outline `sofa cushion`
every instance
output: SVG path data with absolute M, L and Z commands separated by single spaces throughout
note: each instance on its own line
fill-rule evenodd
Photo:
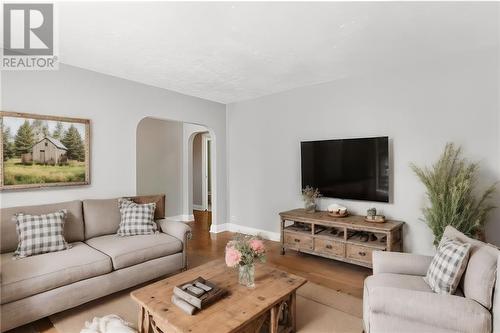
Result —
M 109 235 L 92 238 L 86 241 L 87 244 L 111 257 L 114 269 L 119 269 L 131 266 L 150 260 L 176 253 L 183 251 L 182 242 L 174 237 L 160 232 L 159 234 L 141 235 L 121 237 L 117 235 Z
M 454 239 L 471 244 L 471 251 L 468 265 L 461 282 L 461 286 L 465 297 L 473 299 L 488 309 L 492 308 L 492 295 L 496 279 L 497 263 L 497 259 L 500 254 L 500 251 L 492 245 L 484 243 L 478 240 L 468 237 L 451 226 L 447 226 L 443 235 L 449 238 Z
M 118 198 L 113 199 L 101 199 L 83 200 L 83 208 L 85 224 L 85 239 L 89 239 L 95 237 L 105 235 L 115 234 L 119 228 L 120 220 L 120 213 L 119 209 Z
M 1 253 L 11 252 L 15 250 L 18 244 L 16 225 L 12 218 L 17 213 L 21 213 L 33 215 L 39 215 L 51 213 L 63 209 L 67 209 L 67 214 L 64 229 L 64 236 L 67 242 L 75 242 L 84 240 L 84 226 L 82 208 L 82 201 L 69 201 L 71 202 L 66 202 L 42 205 L 28 206 L 22 206 L 0 209 L 1 220 L 0 227 L 0 232 L 1 238 L 0 242 L 1 246 Z
M 2 304 L 14 301 L 62 286 L 82 280 L 108 273 L 112 271 L 112 267 L 110 258 L 102 253 L 81 242 L 71 243 L 72 248 L 66 250 L 33 256 L 18 260 L 13 259 L 13 253 L 5 253 L 1 255 L 1 270 L 2 274 L 1 287 L 1 302 Z
M 425 282 L 422 276 L 411 275 L 407 275 L 388 273 L 381 273 L 368 277 L 365 281 L 365 287 L 369 292 L 371 288 L 380 287 L 388 287 L 433 293 L 432 289 Z

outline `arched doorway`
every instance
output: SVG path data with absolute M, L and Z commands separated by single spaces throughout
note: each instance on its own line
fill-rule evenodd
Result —
M 137 194 L 143 194 L 166 193 L 166 218 L 177 221 L 188 222 L 194 220 L 193 209 L 193 142 L 197 134 L 202 133 L 210 138 L 209 148 L 205 150 L 206 168 L 209 173 L 206 184 L 207 192 L 210 196 L 206 204 L 213 211 L 210 215 L 210 223 L 216 219 L 215 191 L 216 165 L 214 158 L 215 152 L 215 137 L 213 132 L 206 126 L 171 120 L 147 117 L 138 122 L 136 136 L 136 188 Z

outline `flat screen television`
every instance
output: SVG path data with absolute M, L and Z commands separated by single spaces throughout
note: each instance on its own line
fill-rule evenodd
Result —
M 368 138 L 344 139 L 301 142 L 301 163 L 302 189 L 309 185 L 319 189 L 320 193 L 325 197 L 383 202 L 389 202 L 389 142 L 388 137 L 374 137 Z

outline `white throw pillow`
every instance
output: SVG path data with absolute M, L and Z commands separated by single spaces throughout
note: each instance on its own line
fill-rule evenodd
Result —
M 450 239 L 443 237 L 437 252 L 432 261 L 424 278 L 425 282 L 429 285 L 434 292 L 442 294 L 454 294 L 467 265 L 470 248 L 470 244 Z
M 13 219 L 16 224 L 16 229 L 18 237 L 18 246 L 14 254 L 15 258 L 22 258 L 34 255 L 64 250 L 71 247 L 66 241 L 64 237 L 64 226 L 67 210 L 65 209 L 56 212 L 42 215 L 32 215 L 20 213 L 14 215 Z
M 157 226 L 154 220 L 154 214 L 156 207 L 156 203 L 139 204 L 127 199 L 120 199 L 119 202 L 121 220 L 117 234 L 120 236 L 144 235 L 157 233 Z

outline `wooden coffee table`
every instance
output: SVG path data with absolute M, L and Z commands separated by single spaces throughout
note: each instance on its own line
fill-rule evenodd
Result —
M 138 328 L 140 333 L 174 333 L 221 333 L 232 332 L 257 333 L 268 327 L 268 332 L 296 332 L 296 290 L 307 282 L 305 279 L 277 269 L 267 264 L 256 264 L 255 281 L 256 288 L 251 289 L 238 284 L 237 271 L 226 266 L 223 260 L 216 260 L 157 282 L 137 290 L 131 293 L 132 298 L 140 305 Z M 187 315 L 170 302 L 174 286 L 190 281 L 200 276 L 229 291 L 227 296 L 192 316 Z

